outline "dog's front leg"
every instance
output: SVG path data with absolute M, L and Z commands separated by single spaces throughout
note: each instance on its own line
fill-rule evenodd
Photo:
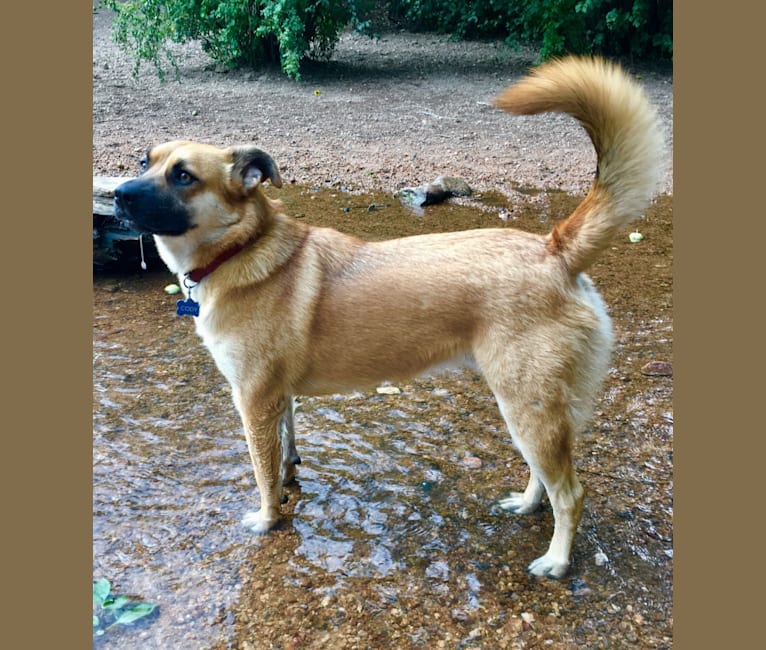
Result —
M 276 524 L 280 517 L 280 507 L 282 496 L 281 466 L 282 462 L 282 444 L 279 428 L 287 406 L 285 399 L 281 398 L 269 400 L 258 397 L 239 396 L 236 402 L 241 415 L 257 485 L 260 493 L 261 506 L 259 511 L 246 514 L 241 522 L 257 534 L 264 534 Z

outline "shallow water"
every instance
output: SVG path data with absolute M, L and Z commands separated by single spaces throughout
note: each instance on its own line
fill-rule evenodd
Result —
M 655 272 L 628 271 L 628 290 L 603 273 L 607 301 L 612 303 L 619 338 L 615 364 L 594 422 L 578 444 L 578 470 L 590 494 L 575 545 L 572 573 L 562 582 L 532 579 L 523 568 L 546 549 L 553 528 L 549 506 L 528 517 L 512 517 L 494 504 L 509 491 L 524 488 L 527 469 L 513 451 L 491 394 L 477 374 L 464 369 L 399 385 L 401 394 L 359 393 L 302 399 L 296 417 L 296 440 L 302 460 L 279 530 L 265 537 L 254 537 L 239 522 L 243 515 L 257 506 L 258 498 L 245 441 L 228 386 L 197 339 L 191 320 L 174 316 L 175 297 L 162 293 L 172 277 L 158 265 L 148 272 L 100 273 L 94 276 L 94 517 L 94 578 L 108 577 L 117 593 L 159 604 L 159 612 L 128 628 L 113 628 L 95 640 L 103 648 L 379 647 L 382 642 L 404 647 L 505 647 L 514 638 L 556 647 L 599 646 L 599 637 L 621 646 L 669 647 L 672 630 L 672 378 L 644 378 L 637 370 L 649 359 L 671 360 L 669 217 L 643 229 L 659 247 L 635 262 L 640 270 L 653 260 Z M 293 188 L 285 199 L 292 214 L 317 213 L 322 221 L 368 236 L 502 224 L 496 211 L 450 205 L 430 207 L 421 218 L 397 207 L 390 197 L 351 197 L 332 191 Z M 544 228 L 556 196 L 532 206 L 516 220 L 528 229 Z M 377 208 L 343 212 L 344 201 Z M 633 288 L 648 300 L 634 302 Z

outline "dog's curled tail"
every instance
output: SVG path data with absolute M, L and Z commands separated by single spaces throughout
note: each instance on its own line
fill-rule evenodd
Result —
M 598 159 L 596 177 L 587 196 L 568 218 L 557 223 L 548 239 L 549 252 L 561 256 L 572 274 L 584 271 L 610 242 L 618 229 L 641 215 L 651 200 L 664 173 L 664 144 L 655 109 L 650 104 L 640 86 L 617 65 L 599 58 L 583 57 L 566 57 L 542 65 L 518 83 L 504 90 L 493 102 L 497 107 L 518 114 L 534 114 L 553 111 L 569 113 L 580 122 L 592 140 Z

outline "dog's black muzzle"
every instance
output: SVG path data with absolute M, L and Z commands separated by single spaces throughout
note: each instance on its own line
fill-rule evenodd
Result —
M 114 193 L 115 215 L 118 219 L 128 223 L 132 228 L 142 233 L 165 236 L 181 236 L 193 227 L 191 215 L 184 202 L 169 188 L 150 178 L 136 178 L 117 186 Z

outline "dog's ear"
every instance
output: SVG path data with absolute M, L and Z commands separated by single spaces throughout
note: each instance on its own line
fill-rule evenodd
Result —
M 267 153 L 253 146 L 238 146 L 232 148 L 232 159 L 233 163 L 232 172 L 233 179 L 240 181 L 246 193 L 248 193 L 268 178 L 276 188 L 281 188 L 282 181 L 277 164 Z

